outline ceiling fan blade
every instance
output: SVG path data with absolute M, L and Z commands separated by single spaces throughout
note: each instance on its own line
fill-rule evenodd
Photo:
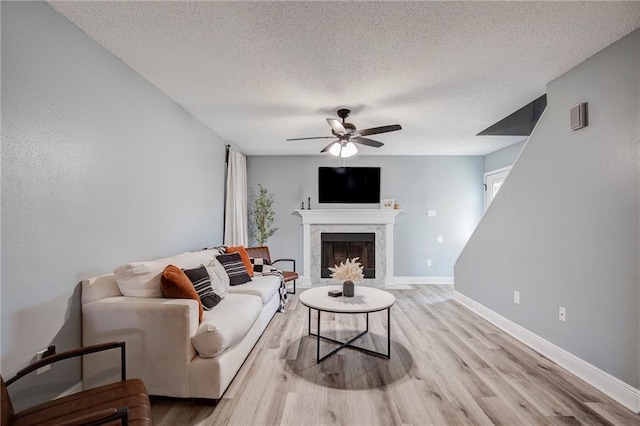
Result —
M 327 118 L 326 120 L 331 127 L 334 132 L 334 134 L 341 136 L 345 134 L 346 133 L 346 129 L 340 121 L 336 119 L 331 118 Z
M 327 152 L 336 142 L 339 142 L 339 140 L 337 140 L 332 142 L 321 150 L 321 153 Z
M 403 128 L 400 125 L 396 124 L 392 125 L 384 126 L 360 130 L 359 129 L 358 133 L 363 136 L 385 133 L 400 130 Z
M 286 139 L 286 141 L 291 141 L 304 140 L 321 139 L 325 139 L 329 138 L 333 139 L 335 137 L 333 136 L 323 136 L 319 137 L 312 137 L 300 138 L 296 138 Z
M 358 138 L 353 138 L 350 140 L 354 143 L 356 143 L 364 145 L 378 148 L 383 146 L 384 144 L 378 141 L 367 138 L 360 137 Z

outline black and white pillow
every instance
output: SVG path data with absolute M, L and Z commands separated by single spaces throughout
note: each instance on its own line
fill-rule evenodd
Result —
M 184 272 L 192 283 L 205 310 L 210 310 L 218 304 L 222 300 L 213 290 L 211 284 L 211 279 L 205 267 L 202 264 L 200 267 L 192 269 L 184 270 Z
M 267 259 L 261 258 L 250 258 L 250 261 L 253 266 L 254 273 L 263 274 L 276 271 L 278 269 L 274 267 L 270 263 Z
M 246 283 L 252 281 L 243 262 L 239 253 L 235 252 L 234 253 L 222 254 L 215 257 L 222 264 L 229 278 L 229 285 L 234 286 Z

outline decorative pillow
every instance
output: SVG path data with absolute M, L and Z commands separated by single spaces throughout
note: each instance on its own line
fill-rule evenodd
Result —
M 277 271 L 277 268 L 273 267 L 267 259 L 261 258 L 250 258 L 253 268 L 255 274 L 262 274 Z
M 216 258 L 223 266 L 229 278 L 231 287 L 232 286 L 243 284 L 251 281 L 251 277 L 248 275 L 246 267 L 242 261 L 239 253 L 232 253 L 228 254 L 222 254 L 217 256 Z
M 199 297 L 192 283 L 186 274 L 181 269 L 174 265 L 168 265 L 164 270 L 161 276 L 161 284 L 162 292 L 166 298 L 191 299 L 198 301 L 199 307 L 199 320 L 202 321 L 203 317 L 203 307 Z
M 238 246 L 234 247 L 227 247 L 226 250 L 227 253 L 239 253 L 240 256 L 248 274 L 251 278 L 253 275 L 253 268 L 251 264 L 249 255 L 247 251 L 244 246 Z
M 183 270 L 193 285 L 205 310 L 210 310 L 214 307 L 221 301 L 221 297 L 214 293 L 211 284 L 211 278 L 206 268 L 202 264 L 200 267 L 193 269 Z
M 215 257 L 210 262 L 206 263 L 205 266 L 209 275 L 211 279 L 211 285 L 214 292 L 223 300 L 227 294 L 230 284 L 230 280 L 225 269 Z

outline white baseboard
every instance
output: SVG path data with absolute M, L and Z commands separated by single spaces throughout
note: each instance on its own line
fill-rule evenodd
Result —
M 396 276 L 395 280 L 397 284 L 454 284 L 454 276 L 422 276 L 424 277 L 416 276 L 406 276 L 408 277 Z
M 395 284 L 399 286 L 397 289 L 401 289 L 400 286 L 407 284 L 454 284 L 454 276 L 425 276 L 423 277 L 417 276 L 399 277 L 395 276 L 392 282 L 385 283 L 385 287 L 388 288 L 393 289 Z M 304 288 L 308 288 L 312 287 L 311 281 L 309 277 L 301 276 L 297 283 L 297 287 Z M 403 286 L 403 289 L 407 287 Z
M 454 291 L 454 300 L 482 317 L 523 343 L 546 357 L 610 397 L 636 414 L 640 414 L 640 390 L 635 388 L 630 385 L 546 340 L 457 291 Z
M 70 388 L 64 391 L 58 395 L 55 399 L 60 398 L 79 392 L 83 390 L 83 385 L 82 381 L 77 383 Z
M 312 287 L 310 277 L 304 276 L 300 276 L 300 277 L 296 282 L 296 287 L 299 288 L 308 288 Z

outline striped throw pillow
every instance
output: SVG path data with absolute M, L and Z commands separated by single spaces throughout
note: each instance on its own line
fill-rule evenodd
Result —
M 183 270 L 185 274 L 189 279 L 193 285 L 197 294 L 200 299 L 204 309 L 206 310 L 210 310 L 216 306 L 222 299 L 212 290 L 211 279 L 206 268 L 202 264 L 200 267 L 192 269 Z
M 252 281 L 243 262 L 239 253 L 235 252 L 233 253 L 217 255 L 216 259 L 221 263 L 229 277 L 230 282 L 230 286 L 234 286 L 246 283 Z

